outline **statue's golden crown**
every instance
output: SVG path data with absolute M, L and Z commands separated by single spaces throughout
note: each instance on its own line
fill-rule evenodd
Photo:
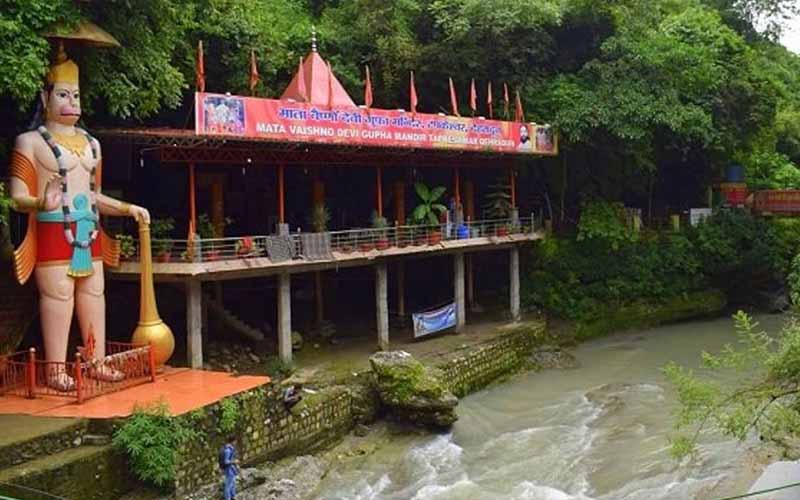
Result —
M 64 49 L 63 45 L 59 45 L 55 61 L 51 66 L 47 75 L 47 80 L 48 84 L 52 85 L 56 83 L 65 83 L 79 85 L 79 70 L 76 63 L 69 59 Z

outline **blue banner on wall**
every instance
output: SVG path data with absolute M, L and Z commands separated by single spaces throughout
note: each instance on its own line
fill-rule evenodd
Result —
M 421 337 L 433 333 L 456 326 L 456 306 L 454 302 L 443 307 L 430 311 L 420 313 L 412 314 L 414 331 L 415 338 Z

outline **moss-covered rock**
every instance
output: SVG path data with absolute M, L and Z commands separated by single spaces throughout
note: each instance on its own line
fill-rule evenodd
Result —
M 653 327 L 662 324 L 715 315 L 720 313 L 727 304 L 727 296 L 719 290 L 708 290 L 669 297 L 659 302 L 642 301 L 623 305 L 607 306 L 596 317 L 589 320 L 579 322 L 576 326 L 576 335 L 578 339 L 594 338 L 605 334 L 633 329 Z
M 450 427 L 457 419 L 455 408 L 459 401 L 445 386 L 435 369 L 427 368 L 404 350 L 375 353 L 370 359 L 380 400 L 395 417 L 413 424 L 431 427 Z

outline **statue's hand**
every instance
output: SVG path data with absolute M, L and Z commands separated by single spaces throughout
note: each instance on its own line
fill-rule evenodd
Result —
M 147 209 L 134 205 L 130 205 L 129 210 L 129 214 L 139 223 L 143 222 L 149 224 L 150 222 L 150 215 Z
M 58 174 L 53 174 L 48 180 L 45 187 L 43 195 L 40 198 L 39 206 L 45 211 L 50 211 L 55 210 L 61 206 L 62 201 L 61 178 Z

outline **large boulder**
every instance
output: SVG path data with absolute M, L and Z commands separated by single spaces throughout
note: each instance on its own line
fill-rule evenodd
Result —
M 444 385 L 435 371 L 426 367 L 405 351 L 389 351 L 377 353 L 370 357 L 370 361 L 381 403 L 398 419 L 417 425 L 429 427 L 442 428 L 450 427 L 457 419 L 455 411 L 458 400 Z

